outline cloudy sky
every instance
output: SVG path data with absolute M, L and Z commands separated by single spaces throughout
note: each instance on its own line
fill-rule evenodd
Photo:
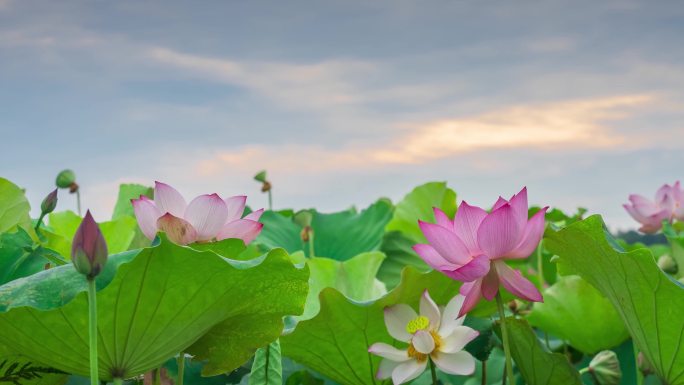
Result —
M 55 174 L 64 167 L 76 170 L 85 203 L 100 220 L 109 217 L 119 183 L 166 181 L 188 195 L 215 192 L 225 195 L 248 193 L 252 206 L 264 206 L 266 201 L 252 175 L 267 168 L 274 186 L 275 207 L 342 209 L 354 204 L 361 207 L 384 195 L 396 201 L 417 184 L 444 179 L 469 203 L 490 205 L 499 194 L 509 196 L 527 184 L 532 202 L 567 209 L 583 206 L 602 214 L 613 228 L 634 227 L 621 205 L 631 191 L 652 195 L 660 184 L 684 177 L 684 6 L 681 2 L 589 1 L 510 2 L 444 1 L 102 1 L 46 1 L 0 0 L 0 175 L 26 188 L 34 207 L 53 186 Z M 74 207 L 73 199 L 63 194 L 62 208 Z

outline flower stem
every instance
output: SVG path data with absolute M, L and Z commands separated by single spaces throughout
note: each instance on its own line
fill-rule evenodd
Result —
M 77 205 L 77 210 L 80 217 L 81 215 L 81 205 L 80 190 L 77 189 L 76 191 Z
M 268 191 L 268 198 L 269 210 L 271 211 L 273 210 L 272 199 L 272 193 L 270 189 Z
M 37 232 L 39 232 L 39 229 L 42 223 L 42 221 L 45 215 L 46 214 L 42 213 L 41 214 L 37 221 L 36 225 L 34 229 Z
M 537 268 L 539 283 L 539 289 L 543 291 L 545 280 L 544 281 L 543 267 L 543 249 L 542 242 L 544 241 L 540 241 L 540 242 L 537 249 Z
M 634 355 L 635 365 L 636 377 L 637 385 L 642 385 L 644 380 L 644 376 L 639 367 L 638 358 L 639 351 L 633 338 L 632 340 Z
M 309 246 L 309 256 L 310 258 L 314 258 L 315 254 L 314 245 L 314 234 L 312 229 L 309 233 L 309 242 L 308 240 Z
M 184 379 L 185 354 L 184 352 L 180 352 L 179 355 L 177 362 L 178 370 L 177 381 L 176 385 L 183 385 Z
M 486 369 L 487 360 L 483 360 L 485 361 L 482 361 L 481 384 L 482 385 L 486 385 L 487 383 L 487 367 Z
M 508 377 L 508 383 L 512 385 L 514 382 L 513 376 L 511 356 L 510 349 L 510 345 L 506 323 L 506 317 L 505 315 L 503 301 L 501 297 L 500 291 L 498 291 L 496 295 L 496 300 L 501 323 L 501 330 L 503 346 L 505 355 L 506 371 L 506 377 Z M 505 376 L 504 379 L 505 382 Z
M 98 344 L 97 331 L 97 309 L 96 286 L 95 279 L 87 279 L 88 285 L 89 317 L 89 336 L 90 358 L 90 373 L 91 385 L 99 385 L 97 342 Z
M 429 359 L 430 369 L 431 369 L 432 383 L 434 385 L 438 385 L 438 382 L 436 374 L 435 366 L 433 361 L 430 357 Z

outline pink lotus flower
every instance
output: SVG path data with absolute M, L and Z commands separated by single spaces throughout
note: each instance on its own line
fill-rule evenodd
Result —
M 655 201 L 651 201 L 641 195 L 633 194 L 629 196 L 630 204 L 624 204 L 623 206 L 634 219 L 642 224 L 639 230 L 645 233 L 654 233 L 661 229 L 663 220 L 671 222 L 676 219 L 684 222 L 684 192 L 681 187 L 679 180 L 673 185 L 665 184 L 656 192 Z
M 465 282 L 461 287 L 460 293 L 466 296 L 460 315 L 471 310 L 482 297 L 492 300 L 498 292 L 500 283 L 513 294 L 528 301 L 541 302 L 542 296 L 535 286 L 518 272 L 512 269 L 505 263 L 505 259 L 514 259 L 527 258 L 538 246 L 544 231 L 546 206 L 528 220 L 528 211 L 527 190 L 524 188 L 508 201 L 500 197 L 489 214 L 482 208 L 468 205 L 464 200 L 460 205 L 454 220 L 450 220 L 446 214 L 437 208 L 434 209 L 436 224 L 419 221 L 419 226 L 430 244 L 415 244 L 414 249 L 428 265 L 454 279 Z
M 234 196 L 224 200 L 216 194 L 200 195 L 187 204 L 179 192 L 169 185 L 155 181 L 154 201 L 144 196 L 131 200 L 139 226 L 146 237 L 153 241 L 158 231 L 164 231 L 172 242 L 184 245 L 196 242 L 207 242 L 231 238 L 240 238 L 247 244 L 254 240 L 261 230 L 264 224 L 257 222 L 264 210 L 260 209 L 242 218 L 246 200 L 246 196 Z

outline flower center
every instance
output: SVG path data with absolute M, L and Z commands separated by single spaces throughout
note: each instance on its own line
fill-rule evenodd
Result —
M 429 354 L 433 354 L 434 352 L 438 352 L 442 344 L 442 340 L 438 333 L 434 331 L 429 331 L 434 341 L 435 346 L 432 352 L 425 354 L 420 352 L 416 350 L 412 343 L 408 345 L 407 353 L 409 357 L 414 359 L 419 362 L 423 362 L 427 359 Z
M 406 327 L 406 331 L 410 334 L 414 334 L 418 331 L 427 329 L 429 326 L 429 320 L 427 317 L 423 316 L 418 316 L 418 317 L 412 320 L 408 323 Z

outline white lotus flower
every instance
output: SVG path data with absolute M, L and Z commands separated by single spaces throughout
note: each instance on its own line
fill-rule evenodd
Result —
M 418 377 L 426 369 L 429 357 L 440 370 L 446 373 L 458 375 L 471 375 L 475 369 L 475 360 L 470 353 L 463 351 L 464 346 L 478 336 L 479 332 L 462 324 L 465 316 L 457 318 L 465 297 L 460 294 L 450 300 L 445 308 L 440 309 L 425 290 L 420 301 L 420 316 L 407 304 L 398 304 L 385 309 L 384 318 L 389 334 L 395 339 L 410 344 L 406 350 L 401 350 L 385 343 L 374 343 L 368 351 L 383 358 L 376 375 L 377 379 L 386 379 L 391 377 L 394 385 L 402 384 Z

